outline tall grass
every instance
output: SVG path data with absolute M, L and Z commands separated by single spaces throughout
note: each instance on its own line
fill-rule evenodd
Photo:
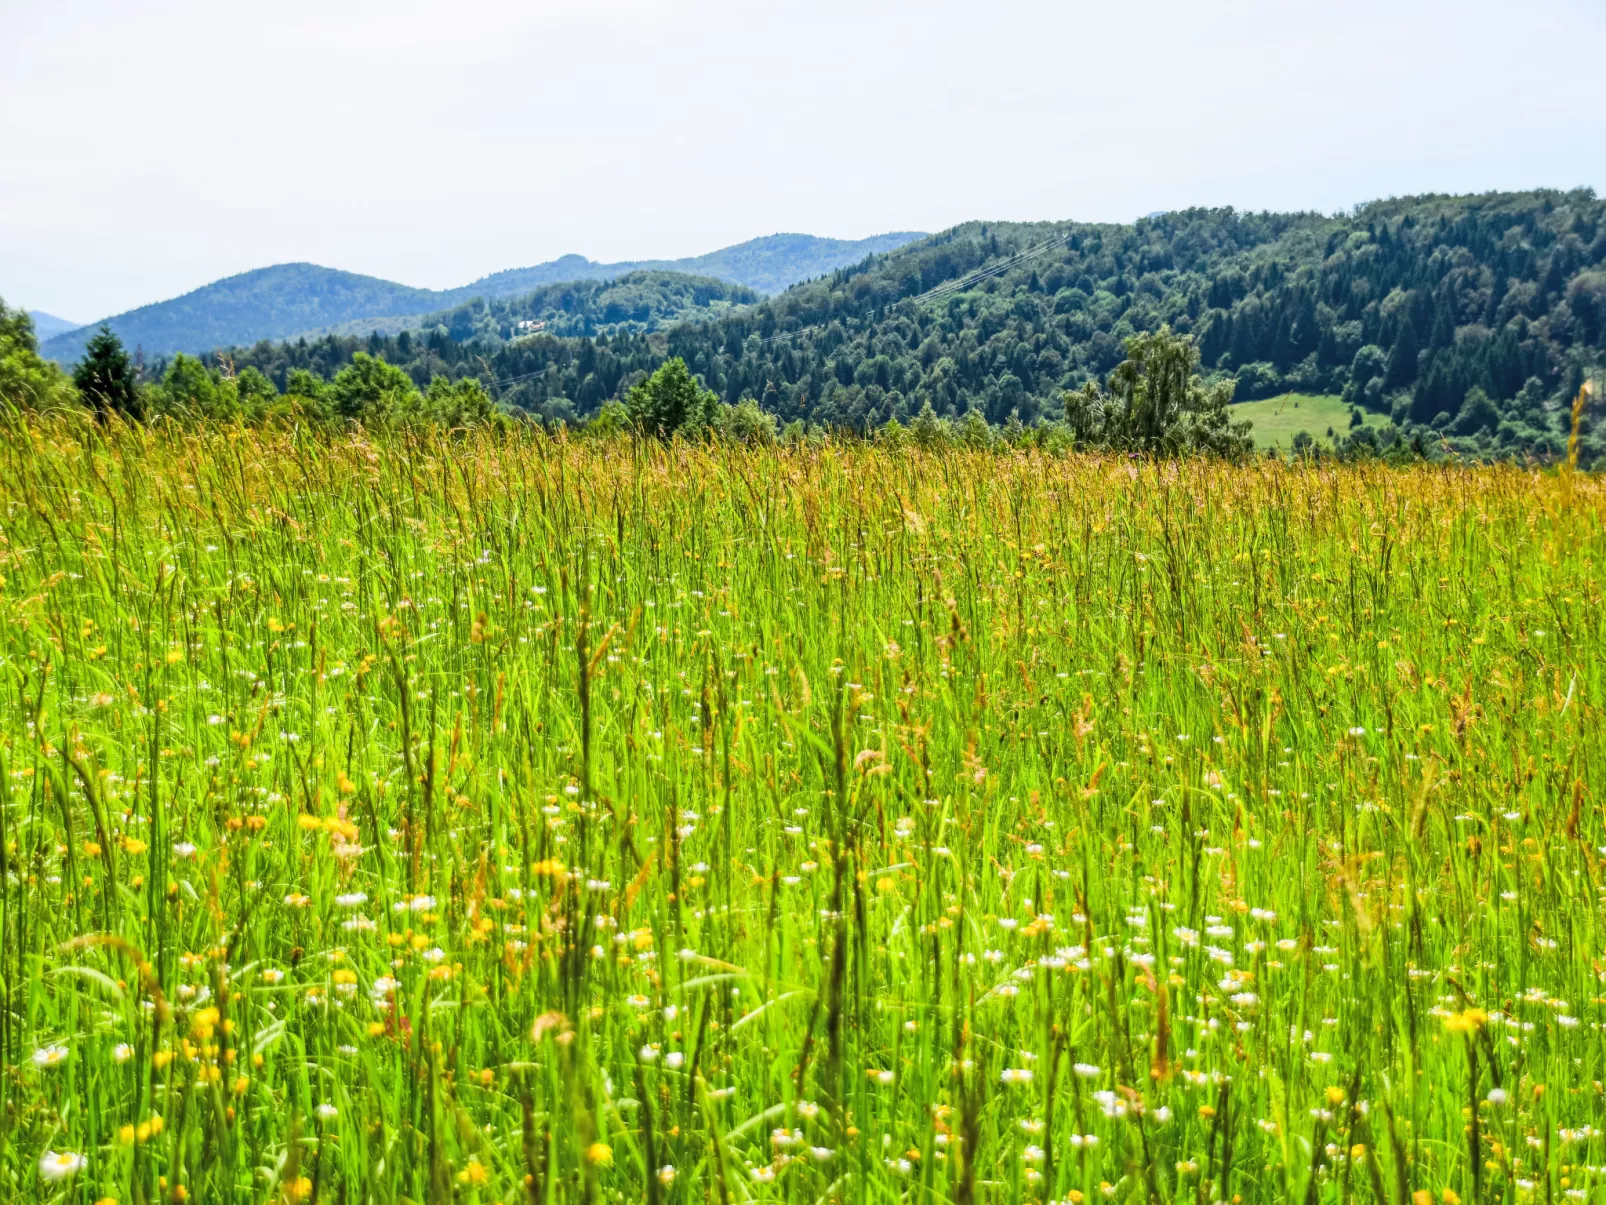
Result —
M 338 437 L 287 430 L 139 430 L 48 420 L 10 425 L 0 449 L 0 785 L 0 1195 L 13 1200 L 221 1201 L 1365 1201 L 1602 1199 L 1603 962 L 1602 483 L 1514 469 L 1248 466 L 829 446 L 770 450 L 551 441 L 538 435 Z

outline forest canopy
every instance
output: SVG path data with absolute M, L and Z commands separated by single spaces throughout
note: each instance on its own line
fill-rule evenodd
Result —
M 93 372 L 80 365 L 79 393 L 90 405 L 127 412 L 263 415 L 283 410 L 348 417 L 519 416 L 552 423 L 616 425 L 640 407 L 642 385 L 676 360 L 674 398 L 695 385 L 703 428 L 740 408 L 742 429 L 931 430 L 1035 432 L 1038 439 L 1163 450 L 1175 436 L 1183 446 L 1219 450 L 1241 446 L 1224 401 L 1317 394 L 1350 416 L 1345 432 L 1327 431 L 1340 452 L 1556 460 L 1568 455 L 1575 400 L 1606 365 L 1606 205 L 1589 190 L 1388 199 L 1335 216 L 1196 209 L 1153 216 L 1131 225 L 967 223 L 767 298 L 717 279 L 653 270 L 609 280 L 548 285 L 519 297 L 470 302 L 430 316 L 424 329 L 284 341 L 153 362 L 100 338 Z M 1189 382 L 1173 412 L 1192 433 L 1137 434 L 1143 398 L 1121 374 L 1162 331 L 1186 350 Z M 25 317 L 10 317 L 6 346 L 19 400 L 69 397 L 71 388 L 42 365 Z M 1588 467 L 1606 455 L 1599 400 L 1579 408 L 1578 460 Z M 336 401 L 360 378 L 370 400 L 356 410 Z
M 968 223 L 711 321 L 583 339 L 549 333 L 509 341 L 470 323 L 425 334 L 261 344 L 232 354 L 282 385 L 294 369 L 332 378 L 359 350 L 398 365 L 420 386 L 436 375 L 477 375 L 505 406 L 553 421 L 584 420 L 676 355 L 727 405 L 751 398 L 779 419 L 861 430 L 912 420 L 925 406 L 955 422 L 974 410 L 992 425 L 1059 420 L 1065 394 L 1105 381 L 1126 356 L 1127 339 L 1165 327 L 1194 339 L 1207 380 L 1232 379 L 1240 402 L 1290 392 L 1334 394 L 1391 422 L 1357 429 L 1355 439 L 1426 437 L 1467 454 L 1560 456 L 1565 450 L 1570 400 L 1606 360 L 1606 206 L 1590 190 L 1382 200 L 1336 216 L 1196 209 L 1158 215 L 1131 225 Z M 1585 460 L 1600 453 L 1586 413 Z

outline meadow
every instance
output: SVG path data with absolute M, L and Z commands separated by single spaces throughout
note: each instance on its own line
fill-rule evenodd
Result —
M 1290 393 L 1256 401 L 1235 403 L 1228 408 L 1233 421 L 1249 421 L 1252 425 L 1251 433 L 1257 449 L 1279 448 L 1285 452 L 1292 448 L 1293 438 L 1301 431 L 1306 431 L 1316 443 L 1331 446 L 1336 440 L 1326 434 L 1330 428 L 1338 440 L 1349 434 L 1352 409 L 1336 395 L 1318 395 Z M 1385 415 L 1363 410 L 1363 424 L 1380 428 L 1388 421 Z
M 0 1200 L 59 1202 L 1262 1202 L 1606 1201 L 1603 645 L 1606 484 L 1566 472 L 1477 467 L 1184 462 L 833 444 L 781 448 L 550 438 L 532 430 L 375 434 L 9 419 L 0 451 Z

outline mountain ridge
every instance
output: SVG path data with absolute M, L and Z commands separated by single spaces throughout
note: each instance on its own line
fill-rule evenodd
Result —
M 611 279 L 642 269 L 713 277 L 762 293 L 772 293 L 863 258 L 926 237 L 918 232 L 891 232 L 856 241 L 797 234 L 767 235 L 696 257 L 604 263 L 573 253 L 539 264 L 492 273 L 455 289 L 431 290 L 303 261 L 272 265 L 230 275 L 185 293 L 41 339 L 41 354 L 64 363 L 74 361 L 99 325 L 106 324 L 128 345 L 152 357 L 305 336 L 362 323 L 393 333 L 430 315 L 480 297 L 487 300 L 515 296 L 549 285 L 573 281 Z
M 1582 189 L 1389 198 L 1333 215 L 1193 208 L 1125 224 L 969 222 L 706 322 L 588 342 L 550 338 L 442 342 L 425 356 L 381 339 L 365 346 L 426 383 L 434 373 L 480 376 L 505 404 L 550 421 L 583 419 L 676 355 L 726 403 L 752 397 L 777 418 L 866 431 L 893 419 L 911 423 L 929 404 L 937 417 L 959 419 L 976 410 L 991 424 L 1028 424 L 1064 413 L 1064 394 L 1107 381 L 1133 335 L 1165 327 L 1194 338 L 1205 374 L 1232 379 L 1242 401 L 1288 393 L 1338 396 L 1350 410 L 1353 440 L 1417 439 L 1471 456 L 1565 456 L 1574 399 L 1584 381 L 1606 376 L 1606 201 Z M 328 377 L 366 347 L 356 340 L 256 349 L 247 360 L 278 382 L 300 367 Z M 1582 416 L 1582 464 L 1606 455 L 1606 423 L 1589 407 Z
M 62 318 L 41 310 L 28 310 L 29 317 L 33 321 L 36 337 L 41 341 L 81 328 L 83 324 Z

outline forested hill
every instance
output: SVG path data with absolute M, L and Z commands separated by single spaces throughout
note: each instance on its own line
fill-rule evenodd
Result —
M 862 428 L 913 415 L 928 400 L 940 415 L 980 408 L 991 422 L 1058 416 L 1062 392 L 1114 368 L 1127 335 L 1166 324 L 1197 337 L 1207 371 L 1235 376 L 1241 400 L 1287 391 L 1340 393 L 1407 426 L 1422 424 L 1466 441 L 1469 450 L 1558 452 L 1562 446 L 1563 403 L 1588 371 L 1606 361 L 1606 205 L 1587 191 L 1401 198 L 1364 205 L 1346 216 L 1252 214 L 1198 209 L 1158 215 L 1131 225 L 970 223 L 834 274 L 712 323 L 599 340 L 525 339 L 513 344 L 336 340 L 256 351 L 253 358 L 280 380 L 291 366 L 331 372 L 365 348 L 403 363 L 419 381 L 438 371 L 515 381 L 499 391 L 507 402 L 552 417 L 584 416 L 668 356 L 679 355 L 728 402 L 752 395 L 778 415 Z
M 917 232 L 892 232 L 855 241 L 792 233 L 780 233 L 757 238 L 700 256 L 679 259 L 603 264 L 573 255 L 533 268 L 506 270 L 478 280 L 460 291 L 474 296 L 507 297 L 553 283 L 614 278 L 632 271 L 651 270 L 714 277 L 766 294 L 776 294 L 801 281 L 812 279 L 875 254 L 884 253 L 926 237 Z
M 217 347 L 330 333 L 396 332 L 419 326 L 435 312 L 479 298 L 490 300 L 522 295 L 555 283 L 614 279 L 635 271 L 652 270 L 713 277 L 767 294 L 925 236 L 907 231 L 857 240 L 841 240 L 801 234 L 773 234 L 688 259 L 603 264 L 574 254 L 538 265 L 499 272 L 454 289 L 430 290 L 308 263 L 283 264 L 242 273 L 211 283 L 177 298 L 144 306 L 104 320 L 126 345 L 154 358 L 177 352 L 202 353 Z M 43 339 L 41 349 L 46 356 L 66 364 L 79 358 L 98 323 Z
M 664 271 L 634 271 L 612 280 L 575 281 L 550 285 L 518 298 L 478 299 L 424 319 L 418 324 L 421 329 L 443 328 L 454 342 L 510 340 L 539 332 L 559 336 L 591 336 L 654 331 L 677 323 L 708 321 L 761 301 L 760 293 L 716 278 Z

